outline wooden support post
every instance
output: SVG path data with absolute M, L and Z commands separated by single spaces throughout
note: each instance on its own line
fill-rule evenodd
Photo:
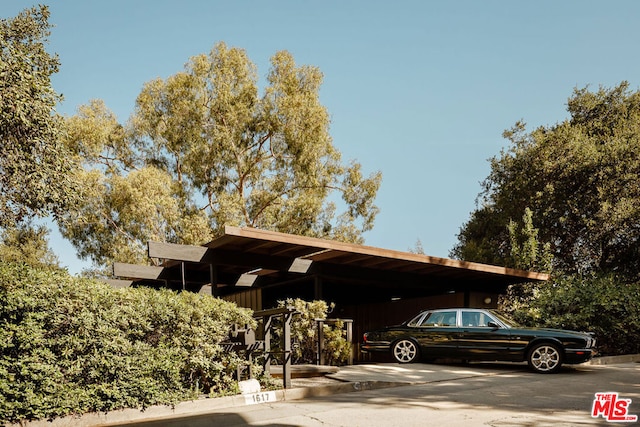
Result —
M 345 320 L 346 330 L 346 339 L 349 344 L 350 344 L 351 348 L 349 354 L 348 365 L 353 365 L 354 352 L 353 339 L 353 321 L 354 320 L 350 319 L 349 320 Z
M 291 350 L 291 332 L 290 330 L 293 313 L 289 312 L 290 313 L 283 313 L 283 335 L 282 339 L 283 356 L 283 386 L 285 389 L 291 387 L 291 361 L 292 357 Z
M 217 281 L 218 283 L 217 274 L 217 270 L 216 266 L 212 263 L 210 264 L 209 265 L 210 281 L 211 287 L 211 294 L 214 298 L 218 296 Z
M 324 348 L 324 319 L 316 319 L 317 331 L 317 353 L 316 357 L 317 365 L 325 365 Z
M 186 287 L 185 268 L 185 263 L 183 262 L 180 263 L 181 269 L 181 277 L 182 287 L 182 291 L 185 291 Z
M 325 323 L 336 326 L 335 323 L 342 322 L 346 331 L 346 341 L 350 344 L 351 348 L 349 355 L 348 364 L 352 366 L 354 357 L 353 353 L 354 349 L 352 341 L 353 339 L 353 319 L 316 319 L 317 331 L 316 364 L 320 365 L 324 365 L 326 362 L 324 351 L 324 332 L 323 327 Z
M 270 330 L 272 321 L 272 317 L 270 316 L 263 317 L 264 341 L 264 347 L 265 357 L 264 366 L 265 372 L 271 372 L 271 343 L 270 345 L 271 339 L 271 334 Z

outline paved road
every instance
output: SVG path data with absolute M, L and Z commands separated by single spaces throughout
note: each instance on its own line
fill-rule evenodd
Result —
M 572 426 L 595 425 L 630 425 L 626 423 L 609 423 L 604 419 L 590 417 L 595 392 L 618 392 L 620 397 L 632 400 L 628 413 L 640 415 L 640 363 L 614 365 L 566 367 L 556 375 L 543 375 L 531 373 L 525 366 L 490 364 L 469 365 L 410 365 L 418 372 L 433 371 L 432 380 L 416 381 L 413 385 L 333 395 L 290 401 L 261 404 L 219 410 L 213 414 L 187 419 L 137 424 L 148 427 L 165 426 L 169 427 L 188 426 L 194 427 L 265 426 L 403 426 L 493 426 L 497 427 L 516 426 Z

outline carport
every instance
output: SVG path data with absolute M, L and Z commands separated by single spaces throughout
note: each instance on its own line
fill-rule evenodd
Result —
M 499 294 L 503 293 L 510 284 L 547 280 L 548 275 L 496 266 L 328 240 L 249 228 L 225 227 L 224 234 L 202 246 L 194 246 L 155 242 L 148 242 L 148 255 L 158 263 L 157 267 L 114 263 L 114 276 L 125 280 L 111 281 L 118 286 L 149 286 L 208 293 L 256 310 L 272 308 L 285 298 L 320 299 L 336 304 L 332 317 L 354 319 L 354 334 L 357 340 L 363 330 L 399 322 L 421 309 L 450 306 L 494 307 Z

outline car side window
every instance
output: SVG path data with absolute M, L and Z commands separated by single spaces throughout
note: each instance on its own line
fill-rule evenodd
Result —
M 422 321 L 421 326 L 432 327 L 456 327 L 456 311 L 443 311 L 441 312 L 433 312 L 426 316 Z
M 475 311 L 462 311 L 462 323 L 463 327 L 488 327 L 488 323 L 493 320 L 484 313 Z

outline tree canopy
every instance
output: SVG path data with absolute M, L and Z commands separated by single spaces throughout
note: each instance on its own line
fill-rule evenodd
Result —
M 51 250 L 49 246 L 48 235 L 49 231 L 44 225 L 35 225 L 29 222 L 23 223 L 18 226 L 0 230 L 0 259 L 6 262 L 23 263 L 33 266 L 47 268 L 59 268 L 59 261 L 57 257 Z
M 618 86 L 591 91 L 587 88 L 575 89 L 567 104 L 570 118 L 551 126 L 544 126 L 527 133 L 525 123 L 519 122 L 503 135 L 511 144 L 491 161 L 491 172 L 484 182 L 484 189 L 478 198 L 479 207 L 472 213 L 471 218 L 461 229 L 457 246 L 452 251 L 452 256 L 474 261 L 497 263 L 514 266 L 509 226 L 513 221 L 520 223 L 527 210 L 531 212 L 530 230 L 535 230 L 538 244 L 546 244 L 554 258 L 554 267 L 567 273 L 612 272 L 634 279 L 640 276 L 640 91 L 630 91 L 628 82 L 622 82 Z
M 317 67 L 296 65 L 291 54 L 285 51 L 277 52 L 272 58 L 263 94 L 259 96 L 257 71 L 244 50 L 218 43 L 209 53 L 192 57 L 183 71 L 164 79 L 159 78 L 146 83 L 136 101 L 136 108 L 126 125 L 122 125 L 102 101 L 96 100 L 79 108 L 78 114 L 67 119 L 67 145 L 84 165 L 79 178 L 84 182 L 78 207 L 68 212 L 60 223 L 62 232 L 78 249 L 80 254 L 102 265 L 112 261 L 145 262 L 146 241 L 154 240 L 188 244 L 205 243 L 226 225 L 237 225 L 354 242 L 362 242 L 362 233 L 372 228 L 377 211 L 374 201 L 381 179 L 379 172 L 365 178 L 360 163 L 343 164 L 329 133 L 329 114 L 318 98 L 323 75 Z
M 16 18 L 0 20 L 0 228 L 13 227 L 36 216 L 59 215 L 72 200 L 74 193 L 70 174 L 73 164 L 59 138 L 60 121 L 54 107 L 62 97 L 54 91 L 51 85 L 51 75 L 58 71 L 59 63 L 57 56 L 49 54 L 44 47 L 48 40 L 50 26 L 48 22 L 49 12 L 46 6 L 24 10 Z

